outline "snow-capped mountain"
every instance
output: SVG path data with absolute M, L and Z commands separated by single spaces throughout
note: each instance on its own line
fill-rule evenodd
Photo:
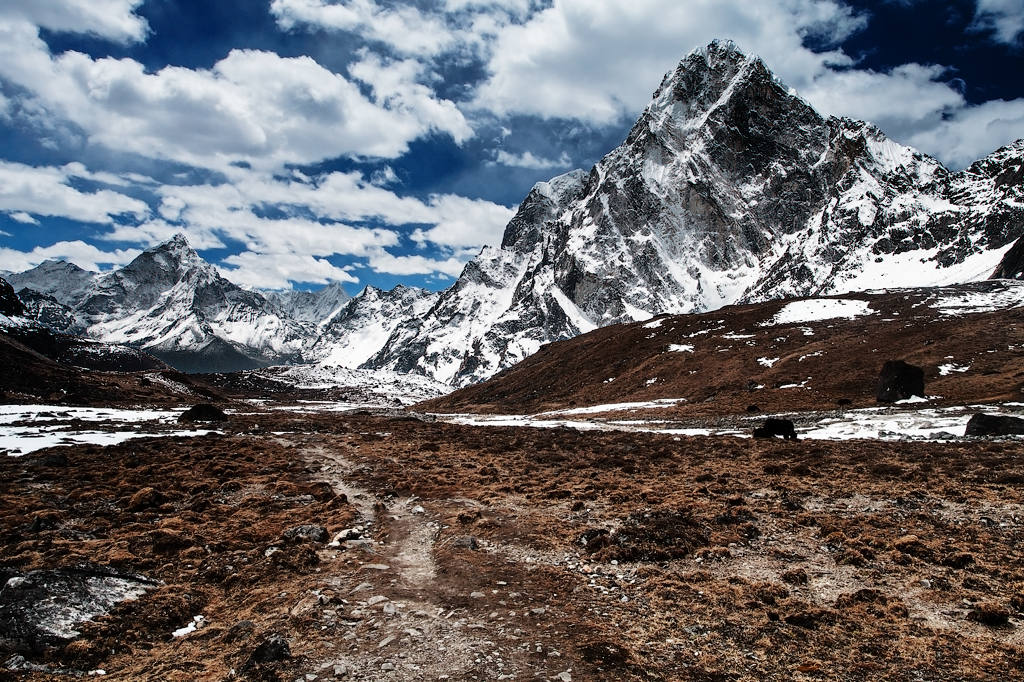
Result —
M 27 289 L 49 296 L 66 306 L 73 306 L 85 298 L 98 277 L 97 273 L 89 272 L 69 262 L 52 260 L 44 262 L 28 271 L 7 275 L 6 278 L 16 291 Z
M 22 287 L 17 295 L 25 306 L 24 317 L 61 333 L 81 335 L 104 342 L 140 348 L 183 371 L 233 371 L 288 363 L 319 362 L 325 366 L 356 368 L 381 348 L 400 322 L 425 315 L 439 294 L 400 285 L 388 293 L 369 286 L 353 299 L 336 283 L 315 292 L 260 292 L 244 290 L 222 277 L 214 266 L 202 259 L 188 244 L 184 236 L 179 235 L 144 252 L 126 266 L 106 274 L 90 273 L 70 264 L 50 261 L 10 278 Z
M 286 315 L 259 293 L 247 291 L 226 280 L 179 236 L 144 252 L 123 268 L 105 274 L 89 273 L 67 263 L 48 262 L 11 278 L 28 308 L 27 316 L 61 332 L 80 333 L 100 341 L 143 349 L 171 365 L 187 371 L 230 371 L 300 360 L 302 348 L 311 334 L 308 328 Z
M 308 349 L 307 357 L 321 365 L 357 368 L 378 352 L 400 324 L 420 319 L 426 315 L 440 294 L 400 285 L 388 292 L 369 286 L 352 299 L 327 323 L 323 325 L 318 336 Z
M 776 79 L 759 58 L 747 56 L 730 43 L 717 42 L 688 56 L 666 77 L 624 143 L 599 161 L 589 173 L 574 171 L 534 187 L 506 229 L 501 248 L 485 248 L 423 318 L 404 322 L 366 366 L 421 373 L 457 386 L 483 379 L 535 352 L 541 345 L 610 324 L 645 319 L 655 314 L 704 311 L 732 303 L 884 287 L 937 285 L 988 278 L 1024 227 L 1024 140 L 1005 148 L 959 173 L 950 172 L 934 159 L 892 141 L 869 123 L 823 116 Z

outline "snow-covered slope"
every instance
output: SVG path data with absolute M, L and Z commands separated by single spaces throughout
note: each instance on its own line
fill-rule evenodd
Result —
M 322 327 L 318 336 L 309 347 L 306 358 L 328 367 L 357 368 L 381 348 L 401 322 L 419 320 L 427 313 L 440 294 L 416 288 L 412 288 L 399 285 L 390 291 L 385 291 L 369 286 L 333 315 Z
M 63 305 L 72 306 L 82 301 L 88 294 L 99 275 L 85 270 L 69 262 L 49 260 L 27 271 L 6 276 L 8 281 L 17 292 L 26 288 L 53 298 Z
M 335 282 L 328 285 L 318 291 L 309 291 L 295 290 L 276 292 L 264 292 L 264 296 L 278 307 L 284 315 L 297 322 L 308 323 L 320 326 L 328 323 L 340 312 L 352 297 L 345 292 L 341 285 Z
M 646 319 L 654 314 L 706 311 L 729 303 L 887 287 L 943 284 L 988 278 L 1024 227 L 1024 141 L 1016 143 L 958 173 L 950 173 L 934 159 L 889 140 L 869 123 L 823 117 L 776 79 L 760 59 L 747 56 L 730 43 L 715 43 L 686 57 L 664 80 L 624 143 L 601 160 L 589 173 L 575 171 L 534 187 L 507 228 L 501 247 L 484 249 L 423 319 L 403 323 L 366 366 L 418 372 L 457 386 L 483 379 L 535 352 L 543 344 L 613 323 Z

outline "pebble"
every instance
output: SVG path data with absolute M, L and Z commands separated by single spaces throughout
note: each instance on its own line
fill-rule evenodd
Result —
M 563 682 L 572 682 L 572 676 L 569 671 L 563 671 L 557 675 L 557 679 Z
M 372 597 L 367 600 L 367 606 L 373 606 L 380 603 L 388 601 L 388 597 L 382 595 L 378 595 Z
M 383 648 L 398 639 L 394 636 L 388 636 L 383 640 L 379 643 L 378 648 Z
M 369 570 L 374 570 L 385 571 L 390 570 L 390 566 L 383 564 L 366 564 L 362 566 L 362 569 Z
M 475 591 L 470 594 L 470 598 L 476 599 L 480 599 L 485 597 L 484 593 L 477 591 Z
M 416 505 L 411 510 L 413 514 L 423 514 L 425 513 L 425 509 L 421 506 L 420 505 Z

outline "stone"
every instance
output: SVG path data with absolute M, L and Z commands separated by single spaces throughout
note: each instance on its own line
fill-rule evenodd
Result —
M 282 535 L 282 539 L 287 542 L 300 543 L 305 542 L 326 543 L 330 536 L 326 527 L 315 524 L 306 524 L 286 529 Z
M 254 650 L 250 656 L 245 667 L 249 667 L 260 664 L 278 661 L 285 660 L 291 657 L 290 647 L 287 640 L 284 636 L 278 633 L 271 633 L 268 637 L 263 640 Z
M 876 400 L 880 403 L 893 403 L 913 397 L 925 397 L 924 378 L 924 370 L 901 360 L 886 361 L 881 370 L 876 387 Z
M 479 542 L 476 537 L 470 536 L 464 536 L 457 539 L 454 543 L 455 547 L 467 549 L 475 551 L 479 548 Z
M 1024 419 L 1010 416 L 979 413 L 972 416 L 966 427 L 964 436 L 974 436 L 978 437 L 989 436 L 1024 435 Z
M 160 505 L 166 498 L 152 487 L 144 487 L 136 492 L 130 499 L 127 506 L 127 510 L 135 512 Z
M 178 419 L 179 422 L 224 422 L 228 421 L 228 417 L 220 408 L 208 403 L 200 403 L 190 408 L 181 414 Z

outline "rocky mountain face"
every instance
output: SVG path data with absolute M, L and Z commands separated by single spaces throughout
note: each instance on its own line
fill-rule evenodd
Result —
M 19 298 L 11 285 L 5 280 L 0 277 L 0 315 L 7 317 L 15 317 L 22 316 L 25 312 L 25 306 Z
M 732 303 L 889 287 L 938 285 L 989 278 L 1014 240 L 1024 234 L 1024 140 L 998 151 L 961 172 L 950 172 L 934 159 L 892 141 L 868 123 L 822 116 L 774 77 L 761 59 L 745 55 L 729 43 L 715 43 L 688 56 L 666 77 L 623 144 L 604 157 L 589 173 L 575 171 L 534 187 L 507 228 L 500 248 L 485 248 L 424 318 L 402 324 L 366 366 L 423 373 L 456 386 L 478 381 L 534 353 L 542 344 L 615 323 L 643 320 L 655 314 L 701 312 Z

